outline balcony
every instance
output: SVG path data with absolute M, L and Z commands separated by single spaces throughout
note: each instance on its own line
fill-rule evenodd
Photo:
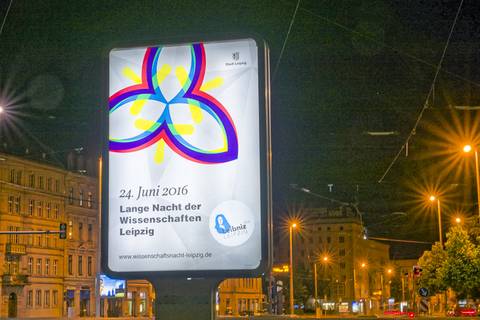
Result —
M 26 246 L 22 244 L 7 243 L 6 246 L 6 254 L 13 255 L 22 255 L 26 254 Z
M 28 284 L 28 277 L 27 275 L 19 274 L 4 274 L 2 277 L 2 284 L 5 286 L 24 286 Z

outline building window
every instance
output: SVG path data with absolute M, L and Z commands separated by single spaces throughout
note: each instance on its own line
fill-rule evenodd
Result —
M 43 215 L 43 201 L 37 201 L 37 216 L 42 217 Z
M 83 274 L 83 256 L 78 256 L 78 275 L 82 276 Z
M 41 258 L 37 258 L 36 273 L 36 274 L 41 275 L 42 273 L 42 260 Z
M 56 259 L 54 260 L 53 261 L 53 275 L 57 275 L 58 271 L 58 260 Z
M 35 305 L 39 307 L 40 305 L 41 307 L 41 290 L 36 290 L 35 301 Z
M 88 276 L 92 276 L 92 258 L 90 255 L 87 259 L 87 272 Z
M 59 193 L 60 191 L 60 182 L 57 178 L 55 181 L 55 192 Z
M 344 243 L 345 241 L 345 237 L 343 236 L 339 236 L 339 243 Z
M 44 189 L 45 185 L 44 187 L 44 178 L 43 176 L 39 176 L 38 179 L 38 188 L 40 189 Z
M 71 239 L 72 239 L 73 235 L 73 222 L 70 220 L 68 224 L 69 228 L 68 226 L 68 238 Z
M 327 231 L 330 231 L 330 227 L 327 227 Z
M 16 170 L 12 169 L 10 171 L 10 183 L 15 183 L 15 171 Z
M 56 307 L 58 304 L 58 292 L 57 290 L 53 290 L 52 293 L 52 301 L 53 307 Z
M 318 242 L 321 243 L 322 243 L 322 238 L 320 235 L 318 238 Z
M 34 261 L 33 257 L 29 257 L 28 260 L 28 272 L 31 276 L 33 273 L 33 262 L 34 264 L 33 259 Z
M 29 201 L 29 207 L 28 212 L 30 216 L 33 216 L 34 210 L 34 201 L 35 200 L 31 199 Z
M 52 179 L 50 176 L 47 180 L 47 189 L 48 191 L 52 191 Z
M 13 213 L 13 206 L 14 200 L 14 196 L 10 195 L 8 198 L 8 211 L 9 213 Z
M 93 230 L 93 226 L 92 224 L 88 224 L 88 241 L 92 241 Z
M 339 252 L 339 256 L 345 256 L 345 249 L 340 249 Z
M 92 192 L 88 192 L 87 199 L 87 206 L 88 208 L 92 208 L 93 197 Z
M 342 227 L 341 225 L 339 228 L 340 231 L 343 231 L 344 229 L 343 225 Z
M 73 257 L 72 255 L 68 255 L 68 273 L 69 275 L 73 275 Z
M 83 199 L 84 195 L 83 190 L 80 190 L 79 193 L 79 206 L 83 206 Z
M 15 197 L 15 211 L 16 213 L 20 213 L 20 208 L 21 198 L 19 197 Z
M 52 203 L 48 202 L 46 204 L 47 218 L 51 218 L 51 204 Z
M 78 225 L 79 225 L 79 231 L 78 229 L 79 235 L 79 240 L 83 240 L 83 223 L 80 222 Z
M 50 259 L 46 258 L 48 259 L 45 259 L 45 274 L 48 275 L 50 274 Z
M 44 293 L 44 306 L 46 307 L 50 307 L 50 292 L 49 290 L 45 290 Z
M 327 243 L 331 243 L 331 238 L 329 237 L 327 237 Z
M 54 206 L 54 212 L 53 217 L 54 219 L 58 219 L 59 217 L 59 206 L 60 205 L 56 204 Z
M 74 192 L 73 187 L 70 187 L 69 189 L 69 193 L 68 198 L 69 204 L 73 204 L 73 198 Z
M 35 176 L 34 174 L 30 174 L 29 177 L 29 187 L 31 188 L 35 188 Z
M 345 262 L 342 262 L 339 264 L 340 268 L 341 269 L 345 269 L 345 265 L 346 267 Z
M 27 306 L 29 308 L 33 307 L 33 290 L 29 290 L 27 293 L 26 307 Z

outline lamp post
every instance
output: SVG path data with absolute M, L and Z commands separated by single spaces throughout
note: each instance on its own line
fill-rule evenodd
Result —
M 289 251 L 290 267 L 289 269 L 290 273 L 290 277 L 289 281 L 290 289 L 290 314 L 293 315 L 294 313 L 294 298 L 293 277 L 293 229 L 297 227 L 297 223 L 291 223 L 289 227 L 289 243 L 290 253 Z
M 436 201 L 437 203 L 438 220 L 439 234 L 439 240 L 442 247 L 443 249 L 443 238 L 442 231 L 441 212 L 441 208 L 440 199 L 436 197 L 433 195 L 432 194 L 429 198 L 430 201 L 432 202 Z
M 329 259 L 328 255 L 324 255 L 321 260 L 324 265 L 323 270 L 324 268 L 324 275 L 326 279 L 326 274 L 327 264 L 329 263 Z M 327 301 L 327 293 L 326 295 L 327 288 L 324 287 L 324 298 L 325 304 Z M 327 314 L 327 309 L 325 309 L 325 317 Z
M 317 281 L 318 283 L 317 272 L 317 265 L 315 260 L 314 265 L 314 293 L 315 305 L 315 309 L 316 317 L 319 317 L 320 315 L 320 311 L 318 301 L 318 286 Z
M 472 146 L 467 144 L 463 147 L 463 151 L 466 153 L 472 152 L 470 151 L 474 150 L 475 159 L 475 163 L 476 183 L 477 199 L 478 215 L 479 223 L 480 221 L 480 179 L 479 168 L 478 151 L 476 147 L 472 149 Z

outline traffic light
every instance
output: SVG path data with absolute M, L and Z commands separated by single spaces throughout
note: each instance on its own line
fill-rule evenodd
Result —
M 66 239 L 66 235 L 67 225 L 66 223 L 60 223 L 59 230 L 60 231 L 59 236 L 60 239 Z
M 416 277 L 420 277 L 422 272 L 422 268 L 419 266 L 413 266 L 413 276 Z

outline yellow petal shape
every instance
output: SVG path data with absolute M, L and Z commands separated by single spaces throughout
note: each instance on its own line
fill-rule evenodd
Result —
M 217 77 L 203 84 L 200 89 L 203 91 L 208 91 L 215 88 L 219 87 L 224 84 L 224 79 L 221 77 Z
M 129 79 L 138 84 L 142 82 L 141 78 L 130 68 L 128 67 L 124 67 L 122 71 L 122 74 Z
M 163 139 L 158 141 L 156 150 L 154 155 L 154 159 L 155 163 L 162 163 L 164 159 L 164 157 L 165 143 Z
M 195 105 L 191 104 L 189 104 L 190 111 L 194 122 L 198 124 L 199 123 L 203 120 L 203 116 L 202 109 L 199 107 Z
M 133 115 L 137 115 L 140 113 L 144 106 L 147 100 L 141 99 L 143 100 L 135 100 L 131 107 L 130 108 L 130 113 Z
M 155 123 L 154 121 L 143 119 L 136 119 L 134 123 L 135 128 L 146 131 L 150 129 Z
M 186 70 L 182 66 L 178 66 L 175 71 L 176 76 L 179 82 L 181 87 L 183 88 L 187 80 L 188 76 Z
M 160 84 L 162 83 L 169 74 L 171 72 L 172 68 L 169 64 L 164 64 L 157 73 L 157 83 Z
M 192 125 L 188 124 L 174 124 L 174 127 L 178 134 L 183 135 L 189 135 L 193 134 L 194 130 L 194 128 Z

